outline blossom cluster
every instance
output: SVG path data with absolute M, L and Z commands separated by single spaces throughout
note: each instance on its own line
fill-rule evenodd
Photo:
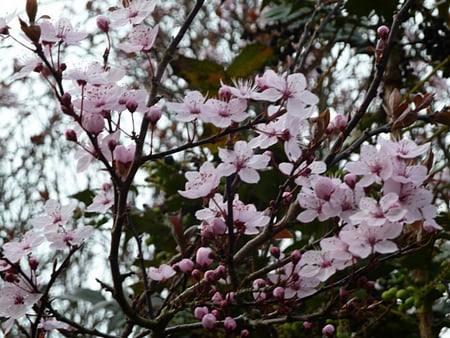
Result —
M 29 313 L 33 305 L 41 299 L 41 289 L 44 285 L 38 278 L 39 259 L 37 257 L 42 250 L 42 245 L 47 243 L 52 251 L 77 250 L 93 230 L 93 226 L 83 226 L 72 228 L 69 223 L 77 206 L 73 203 L 62 205 L 51 199 L 45 203 L 45 215 L 30 219 L 32 229 L 26 232 L 20 240 L 7 242 L 2 246 L 0 264 L 0 272 L 5 284 L 0 289 L 0 316 L 8 318 L 4 326 L 5 333 L 9 332 L 15 320 Z M 43 320 L 41 324 L 47 327 L 53 326 Z M 56 319 L 52 323 L 56 325 Z M 61 322 L 62 327 L 66 325 Z

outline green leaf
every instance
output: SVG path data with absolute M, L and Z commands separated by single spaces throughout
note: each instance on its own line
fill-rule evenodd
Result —
M 397 1 L 375 0 L 370 1 L 352 0 L 348 0 L 345 5 L 349 13 L 356 15 L 360 17 L 367 17 L 374 11 L 378 15 L 386 20 L 391 21 L 394 12 L 397 6 Z
M 101 292 L 99 291 L 86 288 L 75 288 L 73 292 L 64 296 L 65 299 L 69 299 L 75 301 L 86 301 L 91 303 L 94 304 L 105 301 L 105 299 Z
M 180 55 L 176 59 L 171 62 L 175 75 L 181 77 L 187 81 L 190 88 L 198 90 L 205 94 L 211 91 L 216 93 L 220 86 L 220 80 L 227 80 L 227 76 L 224 70 L 223 66 L 211 60 L 198 60 Z
M 259 43 L 254 43 L 244 47 L 244 48 L 240 53 L 233 61 L 227 69 L 227 73 L 230 78 L 244 78 L 249 76 L 263 68 L 263 67 L 267 62 L 273 55 L 273 49 L 269 47 L 263 45 Z
M 95 194 L 92 190 L 88 189 L 86 189 L 84 190 L 69 196 L 70 197 L 76 199 L 81 202 L 82 202 L 86 205 L 90 205 L 92 202 L 95 195 Z

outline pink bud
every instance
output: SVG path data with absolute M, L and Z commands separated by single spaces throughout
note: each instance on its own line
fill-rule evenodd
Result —
M 233 318 L 228 316 L 228 317 L 225 318 L 223 323 L 224 327 L 225 330 L 230 332 L 235 330 L 237 326 L 236 322 Z
M 220 304 L 223 300 L 221 293 L 218 291 L 216 291 L 212 297 L 211 300 L 215 303 L 216 303 Z
M 213 314 L 209 313 L 205 315 L 204 315 L 202 319 L 202 324 L 205 329 L 209 329 L 210 330 L 214 328 L 217 320 L 215 316 Z
M 113 139 L 109 139 L 107 142 L 108 148 L 111 152 L 113 152 L 117 145 L 117 141 Z
M 384 25 L 378 27 L 377 32 L 378 36 L 382 39 L 386 39 L 388 37 L 390 30 L 388 26 Z
M 301 258 L 301 254 L 299 250 L 295 250 L 291 252 L 290 257 L 293 264 L 297 264 L 300 260 Z
M 205 272 L 204 276 L 205 280 L 212 284 L 214 284 L 218 280 L 216 272 L 213 270 L 209 270 Z
M 39 260 L 37 258 L 31 257 L 30 257 L 28 261 L 29 265 L 31 270 L 36 270 L 39 264 Z
M 133 161 L 135 153 L 135 144 L 132 144 L 127 147 L 123 145 L 116 146 L 113 153 L 115 160 L 120 163 L 125 164 L 129 164 Z
M 270 253 L 274 258 L 278 259 L 280 256 L 280 248 L 278 247 L 272 246 L 270 249 Z
M 250 334 L 249 330 L 245 329 L 241 331 L 240 336 L 241 338 L 245 338 L 249 336 Z
M 102 132 L 105 126 L 105 124 L 103 116 L 99 114 L 92 113 L 88 113 L 84 112 L 82 120 L 82 124 L 86 131 L 87 131 L 92 134 L 96 135 Z
M 198 319 L 202 319 L 205 315 L 209 313 L 209 311 L 207 307 L 205 306 L 201 307 L 196 307 L 194 310 L 194 317 Z
M 334 119 L 333 123 L 335 127 L 338 131 L 344 131 L 347 125 L 347 117 L 342 114 L 337 114 Z
M 356 185 L 358 177 L 354 174 L 349 174 L 351 173 L 344 175 L 344 180 L 345 184 L 351 188 L 352 189 L 354 189 Z
M 129 98 L 128 100 L 127 98 L 125 105 L 128 110 L 132 113 L 134 113 L 138 107 L 139 104 L 138 103 L 135 99 L 131 98 Z
M 227 277 L 226 273 L 226 269 L 225 266 L 221 265 L 220 265 L 215 269 L 216 274 L 218 278 L 218 279 L 223 278 L 225 279 Z
M 72 102 L 71 101 L 71 94 L 67 92 L 65 93 L 61 96 L 61 103 L 65 105 L 66 106 L 70 106 Z
M 213 261 L 213 260 L 211 257 L 212 253 L 212 249 L 208 247 L 201 247 L 197 250 L 196 257 L 196 262 L 203 268 L 205 268 L 210 265 Z
M 193 270 L 194 266 L 194 264 L 192 260 L 187 258 L 185 258 L 178 262 L 178 266 L 182 272 L 187 273 L 187 274 L 191 272 Z
M 199 281 L 201 277 L 201 273 L 200 270 L 196 269 L 194 269 L 191 273 L 192 278 L 197 281 Z
M 218 92 L 219 98 L 224 101 L 229 101 L 231 97 L 231 90 L 227 87 L 221 87 Z
M 109 21 L 107 17 L 101 15 L 96 18 L 97 27 L 105 33 L 107 33 L 109 30 Z
M 322 334 L 327 337 L 333 337 L 335 332 L 335 328 L 332 324 L 328 324 L 324 326 L 322 330 Z
M 304 323 L 303 321 L 303 326 L 305 330 L 311 330 L 313 325 L 311 322 L 307 321 L 305 321 Z
M 225 297 L 227 301 L 227 302 L 231 303 L 235 303 L 234 292 L 231 292 L 227 293 Z
M 266 283 L 264 279 L 258 278 L 259 279 L 254 280 L 252 284 L 253 288 L 256 289 L 262 288 L 266 286 Z
M 68 141 L 77 142 L 77 137 L 76 132 L 72 129 L 68 129 L 67 131 L 66 129 L 65 136 Z
M 282 201 L 285 205 L 289 205 L 292 201 L 293 200 L 293 196 L 291 192 L 285 191 L 284 193 L 283 191 L 282 197 Z
M 284 298 L 284 295 L 285 291 L 283 287 L 276 287 L 273 291 L 273 295 L 275 298 L 279 298 L 280 299 Z
M 332 194 L 335 190 L 335 187 L 333 182 L 330 178 L 326 177 L 321 177 L 319 178 L 318 178 L 314 186 L 314 190 L 316 194 L 317 197 L 323 200 L 328 201 L 330 200 Z
M 155 125 L 160 118 L 161 118 L 162 114 L 161 108 L 157 106 L 152 106 L 148 108 L 146 113 L 145 114 L 145 118 L 149 120 L 152 125 Z

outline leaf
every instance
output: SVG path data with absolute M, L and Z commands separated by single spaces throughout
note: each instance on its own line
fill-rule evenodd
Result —
M 205 94 L 211 91 L 216 92 L 220 86 L 220 80 L 227 80 L 228 78 L 224 70 L 223 66 L 211 60 L 198 60 L 180 55 L 176 59 L 171 62 L 171 64 L 176 75 L 185 79 L 188 83 L 190 88 L 198 90 Z
M 434 123 L 438 123 L 450 126 L 450 107 L 444 107 L 440 112 L 436 112 L 433 117 L 432 120 Z
M 86 189 L 84 190 L 79 192 L 69 196 L 69 197 L 74 198 L 81 202 L 82 202 L 87 206 L 91 204 L 95 195 L 95 194 L 92 190 L 88 189 Z
M 230 78 L 243 78 L 247 77 L 260 70 L 274 54 L 273 49 L 269 47 L 263 45 L 259 43 L 254 43 L 244 47 L 244 49 L 240 53 L 233 61 L 227 69 L 227 73 Z
M 86 288 L 75 288 L 73 292 L 64 296 L 64 298 L 76 301 L 86 301 L 91 303 L 94 304 L 105 301 L 105 299 L 101 292 L 99 291 Z
M 30 24 L 33 24 L 35 21 L 36 16 L 38 7 L 37 0 L 27 0 L 26 7 L 26 12 L 28 16 Z
M 34 24 L 28 25 L 26 22 L 19 18 L 20 26 L 21 24 L 21 29 L 24 33 L 30 40 L 36 44 L 40 43 L 39 42 L 40 37 L 41 33 L 40 26 Z
M 360 17 L 367 17 L 374 11 L 378 15 L 382 17 L 386 20 L 392 20 L 392 16 L 396 8 L 397 1 L 375 0 L 370 1 L 352 0 L 348 0 L 345 5 L 345 9 L 346 8 L 350 14 L 356 15 Z

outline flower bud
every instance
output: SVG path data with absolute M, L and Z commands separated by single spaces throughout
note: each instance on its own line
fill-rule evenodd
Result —
M 352 189 L 354 189 L 356 185 L 357 181 L 357 176 L 354 174 L 349 174 L 351 173 L 344 175 L 344 180 L 345 184 L 351 188 Z
M 203 268 L 205 268 L 210 265 L 213 261 L 213 260 L 211 257 L 212 253 L 212 249 L 208 247 L 201 247 L 197 250 L 196 257 L 196 262 Z
M 241 338 L 245 338 L 249 336 L 250 334 L 249 330 L 245 329 L 241 331 L 240 336 Z
M 205 329 L 209 329 L 210 330 L 214 328 L 217 320 L 215 316 L 211 313 L 209 313 L 202 317 L 202 324 Z
M 126 100 L 125 105 L 128 110 L 132 113 L 134 113 L 138 107 L 139 104 L 138 103 L 135 99 L 131 98 L 130 98 Z
M 187 258 L 185 258 L 178 262 L 178 266 L 182 272 L 187 273 L 191 273 L 194 267 L 194 264 L 192 260 Z
M 307 321 L 305 321 L 304 323 L 303 321 L 303 326 L 305 330 L 310 331 L 312 328 L 313 324 L 311 322 Z
M 207 307 L 205 306 L 201 307 L 196 307 L 194 310 L 194 317 L 198 319 L 202 319 L 205 315 L 209 313 L 209 311 Z
M 385 25 L 383 25 L 378 27 L 377 32 L 378 36 L 382 39 L 387 39 L 388 36 L 390 31 L 389 27 Z
M 219 98 L 224 101 L 229 101 L 231 97 L 232 96 L 231 91 L 228 87 L 221 87 L 218 92 Z
M 215 303 L 220 304 L 223 300 L 221 293 L 218 291 L 216 291 L 212 297 L 211 300 Z
M 31 270 L 37 270 L 37 268 L 39 264 L 39 260 L 36 258 L 32 257 L 31 256 L 28 260 L 29 265 Z
M 275 246 L 272 246 L 270 249 L 270 253 L 274 258 L 278 259 L 280 256 L 280 248 Z
M 101 15 L 96 18 L 97 27 L 105 33 L 107 33 L 109 30 L 109 19 L 106 17 L 102 15 Z
M 209 270 L 205 272 L 204 276 L 205 280 L 209 282 L 210 284 L 214 284 L 218 280 L 216 272 L 213 270 Z
M 77 142 L 77 137 L 76 133 L 73 129 L 69 129 L 67 130 L 66 130 L 65 134 L 66 140 L 73 142 Z
M 233 318 L 228 316 L 224 320 L 223 326 L 224 324 L 224 329 L 229 332 L 235 330 L 237 326 L 236 322 Z
M 71 100 L 72 98 L 71 99 L 71 94 L 67 92 L 65 93 L 61 96 L 61 103 L 65 105 L 66 106 L 70 106 L 72 102 Z
M 283 287 L 276 287 L 273 291 L 273 296 L 276 298 L 280 299 L 284 298 L 284 295 L 285 291 Z
M 152 125 L 155 125 L 160 118 L 161 118 L 162 114 L 161 108 L 157 106 L 152 106 L 148 108 L 146 113 L 145 114 L 145 118 L 149 120 Z
M 290 257 L 293 264 L 297 264 L 300 260 L 301 258 L 301 254 L 299 250 L 295 250 L 291 252 Z
M 342 114 L 337 114 L 334 119 L 333 123 L 335 128 L 339 131 L 344 131 L 347 125 L 347 117 Z
M 201 274 L 200 270 L 196 269 L 195 269 L 191 272 L 191 276 L 196 282 L 200 281 L 201 275 Z
M 100 134 L 103 130 L 105 126 L 105 122 L 103 116 L 99 114 L 93 113 L 84 113 L 83 116 L 82 120 L 82 124 L 86 131 L 87 131 L 92 134 L 96 135 Z
M 322 334 L 327 337 L 333 337 L 335 332 L 335 328 L 334 325 L 330 324 L 328 324 L 324 326 L 322 330 Z

